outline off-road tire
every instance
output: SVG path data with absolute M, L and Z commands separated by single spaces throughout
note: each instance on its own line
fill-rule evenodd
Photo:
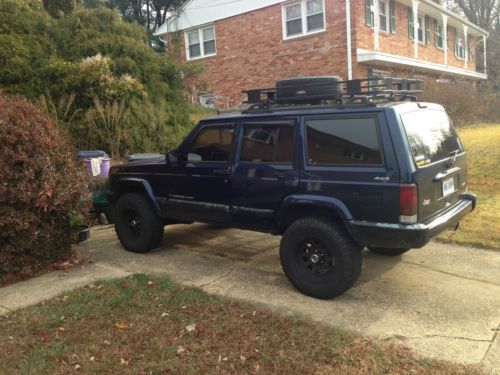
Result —
M 387 248 L 369 247 L 368 249 L 372 252 L 379 255 L 390 256 L 397 256 L 402 254 L 405 253 L 411 249 L 407 248 Z
M 362 257 L 360 249 L 354 242 L 341 224 L 321 217 L 308 217 L 296 221 L 289 226 L 283 235 L 280 246 L 280 258 L 283 269 L 290 282 L 300 291 L 309 296 L 321 299 L 330 299 L 342 294 L 352 287 L 358 279 L 362 269 Z M 326 252 L 330 254 L 332 266 L 323 274 L 318 274 L 315 270 L 309 269 L 308 258 L 303 244 L 307 243 L 311 239 L 315 239 L 324 245 Z
M 115 228 L 118 238 L 125 249 L 135 253 L 145 253 L 157 247 L 160 243 L 162 239 L 164 231 L 164 224 L 154 211 L 149 201 L 144 195 L 137 193 L 128 193 L 120 197 L 117 202 L 114 210 Z M 140 221 L 141 226 L 138 231 L 131 229 L 130 217 L 131 213 L 137 216 L 137 221 Z

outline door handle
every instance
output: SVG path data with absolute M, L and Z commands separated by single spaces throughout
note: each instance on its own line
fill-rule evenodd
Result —
M 274 172 L 274 176 L 280 179 L 292 180 L 296 179 L 296 175 L 294 172 L 286 171 L 284 172 Z
M 220 175 L 229 175 L 229 169 L 214 169 L 213 172 L 213 174 Z
M 442 180 L 446 177 L 452 174 L 461 170 L 461 168 L 459 167 L 455 167 L 439 173 L 433 178 L 433 182 L 437 182 Z

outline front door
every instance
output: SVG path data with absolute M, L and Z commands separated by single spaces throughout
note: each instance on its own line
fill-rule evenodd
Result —
M 267 227 L 271 222 L 274 212 L 278 209 L 283 198 L 298 190 L 299 183 L 298 158 L 295 152 L 297 141 L 296 118 L 275 120 L 271 119 L 248 120 L 244 122 L 239 144 L 239 159 L 236 165 L 233 182 L 231 205 L 231 214 L 232 220 L 242 226 L 255 227 Z
M 206 221 L 227 222 L 230 218 L 229 212 L 230 196 L 230 183 L 231 165 L 233 153 L 233 141 L 236 127 L 232 124 L 209 124 L 202 126 L 190 141 L 182 147 L 180 151 L 184 159 L 176 168 L 175 174 L 171 177 L 166 211 L 171 210 L 171 216 Z

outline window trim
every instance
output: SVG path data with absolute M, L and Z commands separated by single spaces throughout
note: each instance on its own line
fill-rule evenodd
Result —
M 379 0 L 378 4 L 380 8 L 381 1 L 385 2 L 384 12 L 386 27 L 387 28 L 383 29 L 381 27 L 381 20 L 382 14 L 379 9 L 379 30 L 386 33 L 390 33 L 391 29 L 390 24 L 391 20 L 390 7 L 390 0 Z
M 379 10 L 379 26 L 378 30 L 384 33 L 392 35 L 397 35 L 397 6 L 395 0 L 384 0 L 385 4 L 386 30 L 380 27 L 381 23 L 380 20 L 381 15 Z M 373 0 L 365 0 L 365 25 L 373 30 L 375 27 L 374 23 L 375 13 L 373 7 Z M 380 5 L 380 0 L 379 1 L 379 7 Z
M 264 121 L 258 120 L 256 121 L 251 121 L 247 122 L 243 121 L 241 125 L 241 140 L 238 148 L 238 152 L 237 163 L 247 165 L 251 164 L 262 165 L 276 165 L 289 166 L 293 167 L 295 163 L 295 146 L 297 134 L 297 130 L 296 125 L 294 120 L 286 121 L 280 120 L 276 120 Z M 292 156 L 290 162 L 283 162 L 247 161 L 242 161 L 241 157 L 243 149 L 243 143 L 244 139 L 245 129 L 247 125 L 252 126 L 259 127 L 287 127 L 292 128 L 293 133 Z
M 419 12 L 417 15 L 417 24 L 418 22 L 417 29 L 417 34 L 416 38 L 418 42 L 418 43 L 427 44 L 426 25 L 426 15 L 423 15 L 425 14 Z M 422 40 L 420 40 L 419 35 L 420 29 L 422 36 Z M 422 23 L 418 20 L 421 18 L 422 19 Z
M 407 16 L 408 14 L 408 38 L 411 40 L 424 45 L 428 45 L 431 44 L 431 19 L 428 15 L 421 12 L 417 12 L 417 35 L 414 35 L 414 17 L 412 8 L 408 7 Z M 422 40 L 420 40 L 419 35 L 420 29 L 422 36 Z M 422 20 L 422 22 L 419 22 L 420 17 Z
M 309 116 L 303 118 L 303 132 L 305 159 L 304 161 L 306 169 L 320 167 L 353 168 L 386 168 L 385 157 L 383 150 L 383 143 L 379 119 L 377 114 L 365 114 L 363 115 L 339 115 Z M 328 164 L 330 163 L 313 164 L 309 163 L 309 148 L 307 131 L 308 121 L 313 120 L 320 120 L 331 119 L 340 120 L 344 119 L 348 120 L 357 119 L 365 119 L 367 118 L 374 119 L 376 128 L 377 137 L 379 148 L 379 152 L 381 159 L 381 164 Z
M 437 21 L 439 20 L 435 19 L 434 26 L 434 44 L 436 48 L 440 49 L 444 49 L 445 44 L 444 25 L 442 21 Z M 441 39 L 441 46 L 438 45 L 439 36 Z M 441 29 L 441 33 L 439 35 L 438 32 L 438 27 L 442 28 Z
M 454 48 L 454 54 L 457 59 L 464 61 L 467 55 L 467 50 L 465 41 L 465 37 L 464 33 L 460 33 L 457 29 L 455 29 Z M 458 53 L 460 45 L 459 46 L 460 35 L 462 38 L 462 44 L 463 56 L 462 56 Z
M 195 28 L 189 29 L 184 31 L 185 44 L 186 56 L 186 61 L 197 60 L 210 57 L 217 55 L 217 38 L 215 24 L 209 24 Z M 206 41 L 214 41 L 215 47 L 215 53 L 205 54 L 205 49 L 204 45 L 205 41 L 203 35 L 203 30 L 204 30 L 209 28 L 213 28 L 214 34 L 214 38 Z M 200 56 L 192 57 L 191 58 L 190 53 L 189 34 L 197 31 L 198 33 L 200 48 Z
M 231 144 L 231 153 L 229 161 L 207 161 L 189 162 L 197 165 L 200 164 L 232 164 L 235 157 L 235 151 L 234 149 L 235 145 L 235 141 L 237 137 L 237 125 L 233 122 L 228 123 L 207 123 L 199 126 L 199 127 L 186 141 L 181 148 L 181 152 L 187 156 L 189 147 L 197 138 L 199 134 L 203 131 L 208 128 L 232 128 L 233 132 L 233 136 Z
M 284 3 L 281 7 L 282 19 L 282 34 L 283 40 L 290 40 L 320 33 L 325 32 L 327 27 L 326 20 L 326 13 L 325 0 L 319 0 L 322 2 L 323 28 L 311 31 L 307 31 L 307 17 L 308 19 L 307 10 L 307 0 L 295 0 Z M 286 9 L 289 7 L 297 4 L 301 4 L 301 13 L 302 29 L 302 33 L 289 36 L 287 34 L 287 26 Z M 320 14 L 319 12 L 314 14 Z

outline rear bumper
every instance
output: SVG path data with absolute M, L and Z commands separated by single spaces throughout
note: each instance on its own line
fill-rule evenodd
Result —
M 360 221 L 349 221 L 351 231 L 354 238 L 362 245 L 366 247 L 401 248 L 419 248 L 425 246 L 431 238 L 437 235 L 447 229 L 456 226 L 462 218 L 475 209 L 476 203 L 476 197 L 471 194 L 462 194 L 459 201 L 438 216 L 426 222 L 409 225 Z

